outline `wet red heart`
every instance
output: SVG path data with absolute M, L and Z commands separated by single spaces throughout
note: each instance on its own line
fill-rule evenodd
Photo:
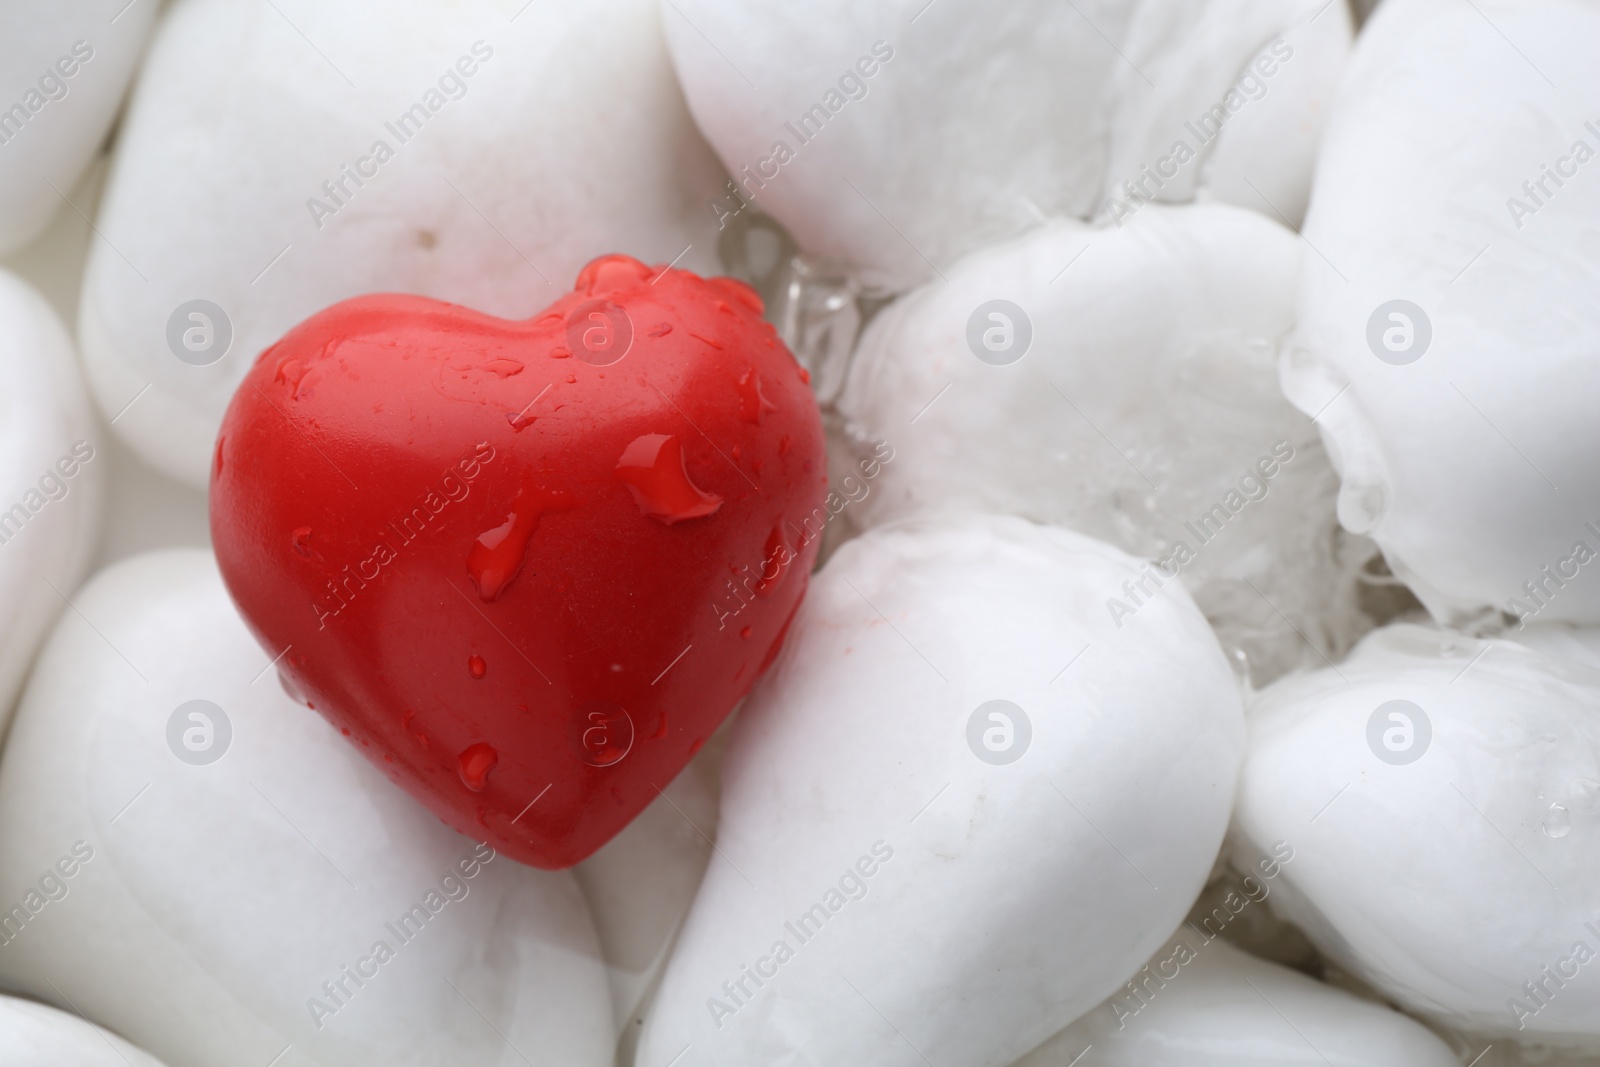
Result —
M 261 355 L 234 396 L 218 438 L 211 485 L 211 528 L 223 577 L 247 621 L 273 657 L 289 686 L 334 723 L 390 777 L 456 829 L 536 867 L 563 868 L 588 856 L 627 824 L 679 772 L 771 661 L 802 595 L 818 547 L 826 476 L 822 428 L 806 375 L 761 316 L 760 300 L 744 285 L 610 256 L 586 266 L 572 292 L 529 321 L 508 321 L 417 296 L 381 295 L 348 300 L 309 318 Z

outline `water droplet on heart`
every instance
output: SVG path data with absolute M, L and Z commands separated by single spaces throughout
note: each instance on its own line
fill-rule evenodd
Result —
M 634 439 L 624 451 L 615 468 L 618 477 L 629 489 L 643 514 L 668 524 L 711 515 L 721 507 L 722 497 L 699 489 L 690 479 L 681 442 L 675 435 L 649 434 Z
M 658 338 L 663 337 L 671 333 L 673 328 L 671 324 L 667 323 L 659 323 L 647 332 L 647 336 L 651 338 Z
M 557 359 L 564 359 L 571 358 L 571 352 L 564 346 L 559 345 L 552 348 L 549 353 L 550 358 Z
M 811 376 L 808 371 L 804 366 L 797 364 L 798 373 L 803 384 L 809 385 L 811 381 Z M 771 343 L 769 338 L 769 345 Z
M 221 435 L 218 439 L 215 450 L 213 478 L 220 476 L 223 469 L 224 460 L 223 455 L 223 448 L 225 441 L 225 435 Z
M 470 655 L 467 662 L 469 674 L 476 679 L 482 679 L 486 673 L 486 662 L 481 656 L 475 655 Z
M 295 551 L 302 557 L 310 558 L 311 554 L 310 540 L 312 531 L 310 527 L 303 526 L 295 529 L 292 535 L 292 544 Z
M 590 296 L 635 288 L 652 277 L 655 271 L 640 261 L 629 256 L 618 254 L 600 256 L 583 267 L 579 274 L 574 287 Z
M 738 391 L 740 399 L 740 417 L 746 422 L 759 425 L 767 413 L 776 410 L 776 406 L 765 395 L 762 389 L 760 378 L 753 368 L 748 368 L 738 380 Z
M 467 568 L 483 600 L 491 601 L 497 598 L 521 570 L 530 540 L 542 516 L 548 513 L 570 510 L 574 505 L 570 494 L 547 490 L 527 480 L 514 499 L 503 521 L 497 526 L 481 534 L 469 550 Z
M 536 320 L 534 325 L 537 327 L 547 327 L 559 325 L 564 325 L 565 320 L 564 316 L 559 313 L 550 313 L 542 316 Z
M 749 626 L 743 626 L 740 631 L 740 637 L 743 639 L 748 639 L 751 635 L 753 629 Z
M 714 349 L 719 351 L 723 350 L 723 345 L 715 340 L 701 335 L 692 331 L 688 331 L 690 336 L 704 343 Z
M 1561 804 L 1552 804 L 1549 809 L 1542 823 L 1542 829 L 1545 835 L 1551 838 L 1560 838 L 1566 836 L 1571 830 L 1571 819 L 1569 810 Z
M 472 745 L 462 751 L 458 756 L 458 769 L 462 782 L 468 789 L 479 793 L 484 792 L 488 775 L 498 763 L 498 752 L 487 743 L 480 742 Z
M 523 363 L 503 357 L 498 357 L 485 364 L 486 368 L 502 379 L 517 375 L 524 369 Z
M 785 541 L 781 526 L 775 526 L 770 533 L 765 545 L 759 571 L 758 580 L 755 587 L 758 594 L 768 595 L 775 591 L 784 579 L 788 565 L 792 558 Z

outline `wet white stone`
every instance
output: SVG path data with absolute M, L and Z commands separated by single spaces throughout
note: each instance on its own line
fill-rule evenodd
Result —
M 1479 640 L 1402 624 L 1375 631 L 1339 666 L 1284 680 L 1265 690 L 1249 710 L 1250 746 L 1234 819 L 1249 847 L 1284 838 L 1297 850 L 1269 901 L 1275 912 L 1302 927 L 1324 953 L 1402 1005 L 1458 1031 L 1600 1048 L 1600 917 L 1593 905 L 1600 827 L 1600 670 L 1592 654 L 1569 656 L 1558 641 L 1541 642 L 1544 651 L 1506 640 Z
M 1209 873 L 1229 812 L 1242 730 L 1237 688 L 1211 631 L 1181 589 L 1116 630 L 1103 616 L 1103 591 L 1137 572 L 1137 562 L 1100 541 L 1011 517 L 974 516 L 876 529 L 842 546 L 814 580 L 782 654 L 747 702 L 726 752 L 717 848 L 647 1020 L 638 1063 L 695 1065 L 860 1063 L 962 1067 L 1009 1062 L 1103 999 L 1180 921 Z
M 1107 589 L 1100 612 L 1119 623 L 1181 576 L 1228 646 L 1247 651 L 1257 679 L 1321 658 L 1306 641 L 1334 655 L 1366 625 L 1357 611 L 1348 550 L 1333 513 L 1337 482 L 1310 421 L 1282 398 L 1275 371 L 1278 346 L 1293 328 L 1293 303 L 1304 250 L 1293 232 L 1250 211 L 1214 205 L 1147 206 L 1120 227 L 1063 222 L 974 254 L 880 312 L 865 332 L 838 405 L 857 435 L 886 442 L 894 454 L 874 479 L 860 478 L 845 520 L 858 529 L 916 512 L 992 510 L 1072 527 L 1159 563 L 1134 591 Z
M 1270 3 L 1260 0 L 1150 1 L 1084 10 L 1040 0 L 996 6 L 976 0 L 852 3 L 786 7 L 741 0 L 667 0 L 661 4 L 675 63 L 696 119 L 738 184 L 711 209 L 721 218 L 748 201 L 779 219 L 809 254 L 854 265 L 869 285 L 896 292 L 929 278 L 961 256 L 1050 219 L 1106 214 L 1114 197 L 1182 201 L 1195 197 L 1209 162 L 1222 196 L 1274 214 L 1261 195 L 1303 206 L 1322 101 L 1339 74 L 1350 36 L 1348 13 L 1317 2 Z M 1123 182 L 1146 182 L 1142 192 L 1124 192 Z M 1253 176 L 1261 192 L 1251 192 L 1242 177 Z
M 1297 342 L 1284 354 L 1284 386 L 1292 402 L 1317 419 L 1343 480 L 1337 511 L 1343 524 L 1378 541 L 1392 568 L 1442 622 L 1479 623 L 1496 611 L 1551 621 L 1600 622 L 1600 583 L 1591 560 L 1599 551 L 1600 465 L 1593 463 L 1600 432 L 1600 165 L 1600 73 L 1591 44 L 1600 37 L 1600 9 L 1570 0 L 1490 1 L 1475 7 L 1446 0 L 1386 0 L 1364 29 L 1323 142 L 1305 236 L 1316 252 L 1305 257 Z
M 608 0 L 571 7 L 488 0 L 449 5 L 383 3 L 242 5 L 226 0 L 192 0 L 172 7 L 155 38 L 122 129 L 88 268 L 78 330 L 96 399 L 109 415 L 151 386 L 117 423 L 116 430 L 149 464 L 198 487 L 205 484 L 215 431 L 232 392 L 254 357 L 304 317 L 345 297 L 377 291 L 417 292 L 504 316 L 529 316 L 569 290 L 583 263 L 614 251 L 706 271 L 715 265 L 716 228 L 703 203 L 724 180 L 676 89 L 653 0 Z M 197 299 L 220 307 L 203 322 L 178 309 Z M 232 339 L 218 361 L 202 367 L 187 362 L 217 356 L 225 322 Z
M 578 1067 L 602 1067 L 612 1059 L 613 1023 L 604 970 L 585 903 L 573 875 L 523 868 L 446 828 L 388 781 L 320 716 L 288 698 L 228 598 L 209 553 L 187 550 L 142 555 L 105 571 L 80 592 L 39 659 L 0 764 L 0 982 L 41 999 L 78 1009 L 179 1067 L 245 1062 L 335 1066 L 501 1064 L 535 1054 Z

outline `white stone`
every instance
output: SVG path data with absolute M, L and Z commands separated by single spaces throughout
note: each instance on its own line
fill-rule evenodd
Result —
M 1263 191 L 1291 204 L 1304 199 L 1317 126 L 1316 105 L 1339 74 L 1350 31 L 1347 12 L 1318 16 L 1326 5 L 1312 0 L 1152 0 L 1090 9 L 1035 0 L 998 6 L 978 0 L 854 3 L 843 0 L 798 7 L 734 0 L 662 0 L 669 43 L 694 116 L 739 186 L 714 214 L 737 210 L 745 199 L 779 219 L 810 254 L 852 264 L 871 286 L 897 291 L 929 278 L 963 254 L 1016 235 L 1046 218 L 1087 217 L 1110 210 L 1109 199 L 1184 140 L 1193 157 L 1149 184 L 1144 196 L 1179 201 L 1193 198 L 1212 152 L 1229 198 L 1241 194 L 1240 174 L 1254 174 Z M 1228 95 L 1260 50 L 1281 38 L 1288 52 L 1253 100 Z M 1184 126 L 1218 104 L 1226 107 L 1221 129 Z M 1240 147 L 1223 152 L 1241 122 Z M 1255 194 L 1248 206 L 1270 211 Z M 1264 135 L 1277 149 L 1260 152 Z
M 79 372 L 70 337 L 45 299 L 19 278 L 0 269 L 0 606 L 0 729 L 5 723 L 34 654 L 55 619 L 64 611 L 97 546 L 106 468 L 103 446 Z
M 1216 204 L 1145 207 L 1120 227 L 1064 222 L 974 254 L 880 312 L 864 334 L 838 405 L 861 436 L 887 442 L 894 454 L 874 480 L 857 477 L 865 495 L 845 513 L 857 529 L 921 511 L 990 510 L 1068 526 L 1160 563 L 1182 578 L 1230 646 L 1248 648 L 1254 670 L 1270 677 L 1306 658 L 1321 663 L 1302 633 L 1324 650 L 1348 645 L 1360 621 L 1339 555 L 1333 503 L 1338 484 L 1310 421 L 1282 398 L 1275 371 L 1279 342 L 1290 333 L 1303 246 L 1291 231 L 1252 212 Z M 1107 591 L 1102 614 L 1134 611 L 1172 581 L 1152 568 L 1141 592 Z M 986 306 L 999 298 L 1022 309 L 997 320 Z
M 461 3 L 238 4 L 230 0 L 192 0 L 173 6 L 158 31 L 121 132 L 86 277 L 79 332 L 96 399 L 109 415 L 152 386 L 117 423 L 115 430 L 158 470 L 203 487 L 215 431 L 235 387 L 258 354 L 304 317 L 345 297 L 384 290 L 421 293 L 501 316 L 527 317 L 569 291 L 583 263 L 613 251 L 702 270 L 715 266 L 716 229 L 702 203 L 722 185 L 721 170 L 694 128 L 673 78 L 653 0 L 604 0 L 573 7 L 508 0 L 471 0 Z M 192 367 L 168 346 L 168 319 L 187 301 L 211 300 L 231 322 L 232 345 L 218 363 Z M 415 105 L 429 118 L 403 142 L 390 128 Z M 367 171 L 352 180 L 342 167 Z
M 82 590 L 39 659 L 0 764 L 0 982 L 47 1001 L 74 1006 L 178 1067 L 240 1062 L 266 1064 L 290 1046 L 282 1065 L 499 1065 L 537 1055 L 577 1067 L 609 1065 L 614 1030 L 605 977 L 586 907 L 573 875 L 523 868 L 457 835 L 391 784 L 321 716 L 289 699 L 231 603 L 208 553 L 184 550 L 139 556 L 105 571 Z M 225 742 L 224 721 L 232 732 L 219 760 L 202 766 L 183 762 L 177 752 L 209 752 Z M 177 709 L 194 699 L 214 702 L 204 721 Z M 430 917 L 398 927 L 415 906 Z M 363 973 L 364 985 L 344 976 L 347 965 Z
M 120 1038 L 73 1015 L 21 998 L 0 996 L 0 1059 L 9 1067 L 164 1067 L 158 1060 Z
M 161 6 L 157 0 L 87 0 L 67 4 L 44 0 L 9 0 L 0 7 L 0 255 L 21 247 L 40 234 L 60 210 L 72 211 L 64 201 L 107 134 Z
M 1238 691 L 1214 637 L 1188 597 L 1177 590 L 1117 631 L 1103 616 L 1104 591 L 1138 572 L 1136 560 L 1081 535 L 1008 517 L 978 516 L 876 529 L 842 546 L 814 580 L 784 649 L 736 722 L 725 761 L 717 848 L 647 1020 L 638 1064 L 659 1067 L 683 1052 L 679 1067 L 765 1063 L 912 1065 L 963 1067 L 1010 1062 L 1103 999 L 1179 922 L 1208 876 L 1228 815 L 1243 731 Z M 744 967 L 768 972 L 759 991 Z M 1015 706 L 978 710 L 995 699 Z
M 1600 622 L 1600 578 L 1585 568 L 1576 582 L 1546 583 L 1544 567 L 1580 573 L 1570 557 L 1578 541 L 1599 552 L 1600 465 L 1594 462 L 1600 439 L 1600 158 L 1600 70 L 1592 47 L 1600 37 L 1600 8 L 1573 0 L 1488 0 L 1475 6 L 1448 0 L 1385 0 L 1363 31 L 1324 138 L 1305 233 L 1308 245 L 1296 343 L 1284 354 L 1284 386 L 1292 402 L 1317 419 L 1343 481 L 1337 509 L 1343 525 L 1377 540 L 1394 570 L 1441 621 L 1459 624 L 1494 610 L 1544 621 Z M 1559 188 L 1543 168 L 1565 170 Z M 1385 307 L 1406 300 L 1422 313 Z M 1542 178 L 1545 193 L 1522 187 Z
M 1302 927 L 1323 952 L 1398 1003 L 1453 1029 L 1600 1049 L 1600 961 L 1579 965 L 1571 958 L 1579 941 L 1600 957 L 1600 919 L 1592 895 L 1600 869 L 1600 672 L 1592 654 L 1571 658 L 1504 640 L 1483 641 L 1401 624 L 1374 632 L 1338 667 L 1284 680 L 1264 691 L 1249 710 L 1250 746 L 1234 819 L 1249 847 L 1284 838 L 1297 850 L 1269 900 L 1274 912 Z M 1545 967 L 1567 970 L 1566 980 L 1532 1000 L 1523 983 L 1545 981 Z
M 1255 958 L 1219 939 L 1208 940 L 1185 927 L 1130 980 L 1136 992 L 1122 991 L 1017 1063 L 1015 1067 L 1273 1067 L 1459 1067 L 1460 1062 L 1447 1045 L 1421 1025 L 1394 1010 L 1320 983 L 1295 971 Z

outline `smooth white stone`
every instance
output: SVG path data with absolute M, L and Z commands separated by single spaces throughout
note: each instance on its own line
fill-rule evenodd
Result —
M 164 1067 L 158 1060 L 115 1035 L 68 1013 L 21 998 L 0 996 L 0 1059 L 9 1067 Z
M 1391 1009 L 1324 984 L 1288 968 L 1260 960 L 1220 940 L 1207 941 L 1190 930 L 1183 929 L 1132 980 L 1139 992 L 1121 992 L 1018 1062 L 1015 1067 L 1265 1067 L 1459 1067 L 1459 1061 L 1446 1044 L 1420 1024 Z
M 843 545 L 815 577 L 780 657 L 736 722 L 725 761 L 717 849 L 645 1024 L 639 1067 L 715 1065 L 859 1063 L 959 1067 L 1008 1063 L 1099 1002 L 1177 926 L 1211 870 L 1230 807 L 1243 731 L 1238 690 L 1209 626 L 1180 589 L 1117 630 L 1104 619 L 1100 590 L 1136 572 L 1138 563 L 1105 543 L 1012 517 L 977 516 L 876 529 Z M 993 699 L 1014 702 L 1009 722 L 978 717 L 976 748 L 968 737 L 976 711 Z M 780 939 L 793 954 L 758 992 L 742 968 L 774 969 Z M 1013 763 L 994 765 L 976 754 L 1018 752 L 1027 722 L 1032 740 Z M 753 1001 L 727 991 L 741 979 Z
M 1303 247 L 1291 231 L 1252 212 L 1216 205 L 1147 206 L 1121 227 L 1059 223 L 969 257 L 880 312 L 865 332 L 838 405 L 860 435 L 887 442 L 894 454 L 873 479 L 860 478 L 846 520 L 859 529 L 919 511 L 997 511 L 1069 526 L 1140 556 L 1171 563 L 1230 646 L 1248 648 L 1257 676 L 1272 677 L 1302 661 L 1322 663 L 1302 634 L 1324 649 L 1346 648 L 1367 625 L 1358 611 L 1332 508 L 1338 484 L 1310 421 L 1282 398 L 1276 375 L 1277 345 L 1290 332 Z M 1006 328 L 982 309 L 997 298 L 1020 306 L 1032 334 L 1025 355 L 1006 366 L 985 362 L 971 345 L 972 332 Z M 1100 614 L 1121 622 L 1171 580 L 1151 568 L 1142 590 L 1102 589 Z M 1012 323 L 1011 346 L 1023 344 L 1021 320 Z
M 45 299 L 20 278 L 0 269 L 0 730 L 4 727 L 35 651 L 80 581 L 98 544 L 106 461 L 69 336 Z
M 1201 190 L 1212 199 L 1247 207 L 1297 229 L 1303 221 L 1311 192 L 1315 161 L 1328 115 L 1351 52 L 1353 33 L 1350 8 L 1341 0 L 1335 0 L 1309 22 L 1286 31 L 1281 37 L 1292 53 L 1270 78 L 1259 75 L 1270 63 L 1257 70 L 1258 78 L 1243 87 L 1252 99 L 1225 127 L 1201 174 Z M 1276 59 L 1271 44 L 1262 54 Z
M 674 59 L 694 116 L 739 186 L 714 213 L 738 210 L 742 197 L 780 220 L 807 253 L 854 265 L 869 285 L 896 292 L 927 279 L 962 255 L 1020 233 L 1046 218 L 1086 217 L 1109 210 L 1109 199 L 1184 140 L 1195 156 L 1145 195 L 1179 201 L 1193 198 L 1206 157 L 1231 138 L 1235 118 L 1257 108 L 1256 130 L 1218 171 L 1232 180 L 1266 128 L 1282 130 L 1276 155 L 1259 174 L 1273 191 L 1283 187 L 1282 173 L 1309 173 L 1308 141 L 1283 121 L 1291 99 L 1319 98 L 1338 76 L 1340 64 L 1324 59 L 1349 47 L 1346 15 L 1324 16 L 1302 39 L 1317 89 L 1268 79 L 1265 97 L 1229 110 L 1221 129 L 1189 133 L 1183 124 L 1221 103 L 1264 44 L 1311 22 L 1325 5 L 1311 0 L 1150 0 L 1084 10 L 1040 0 L 998 6 L 978 0 L 832 2 L 795 7 L 740 0 L 664 0 L 662 10 Z M 802 127 L 813 106 L 824 110 Z
M 0 910 L 28 904 L 27 894 L 74 848 L 93 852 L 65 882 L 68 894 L 45 904 L 0 947 L 0 981 L 57 1004 L 70 1003 L 179 1067 L 268 1061 L 293 1045 L 281 1063 L 331 1066 L 502 1064 L 537 1054 L 566 1065 L 601 1067 L 612 1059 L 613 1025 L 604 971 L 585 903 L 572 874 L 536 871 L 496 855 L 466 879 L 457 866 L 480 847 L 445 827 L 389 782 L 326 721 L 287 696 L 226 594 L 209 553 L 191 550 L 148 554 L 106 570 L 82 590 L 39 659 L 0 764 Z M 179 760 L 168 734 L 179 706 L 196 699 L 213 701 L 231 723 L 232 739 L 220 760 L 201 767 Z M 370 972 L 336 1003 L 323 987 L 347 965 Z M 404 939 L 389 928 L 416 905 L 435 914 Z M 382 940 L 394 958 L 364 964 Z M 220 717 L 213 716 L 212 744 L 221 743 Z M 338 1011 L 313 1012 L 314 996 Z M 204 727 L 178 716 L 177 729 Z
M 1600 961 L 1577 966 L 1571 957 L 1578 941 L 1600 957 L 1600 919 L 1592 897 L 1600 867 L 1600 669 L 1592 656 L 1568 658 L 1505 640 L 1483 641 L 1402 624 L 1374 632 L 1339 667 L 1283 680 L 1263 692 L 1249 710 L 1250 742 L 1235 819 L 1248 847 L 1283 838 L 1297 850 L 1269 900 L 1276 913 L 1302 927 L 1322 951 L 1398 1003 L 1456 1030 L 1600 1049 Z M 1572 974 L 1538 1003 L 1522 987 L 1565 959 Z M 1378 756 L 1391 751 L 1422 756 L 1398 765 Z M 1408 701 L 1422 712 L 1402 707 L 1379 711 L 1391 701 Z
M 1600 622 L 1600 577 L 1588 573 L 1531 601 L 1525 589 L 1547 566 L 1579 572 L 1571 558 L 1577 541 L 1600 553 L 1600 478 L 1600 261 L 1600 69 L 1593 46 L 1600 37 L 1600 8 L 1573 0 L 1487 0 L 1475 7 L 1450 0 L 1386 0 L 1364 28 L 1319 156 L 1314 197 L 1304 230 L 1308 245 L 1296 342 L 1284 353 L 1284 387 L 1292 402 L 1317 420 L 1343 481 L 1338 504 L 1340 521 L 1380 543 L 1391 566 L 1441 622 L 1460 624 L 1493 611 L 1537 612 L 1538 621 Z M 1549 165 L 1569 171 L 1560 188 L 1548 179 L 1531 216 L 1510 206 Z M 1409 300 L 1423 314 L 1408 313 L 1412 333 L 1383 306 Z M 1580 140 L 1591 157 L 1580 166 L 1572 151 Z M 1424 318 L 1432 337 L 1422 350 Z
M 103 529 L 94 563 L 96 569 L 132 555 L 161 548 L 209 546 L 209 519 L 205 492 L 172 480 L 149 467 L 95 418 L 97 461 L 104 464 L 105 495 Z M 34 285 L 63 318 L 70 319 L 78 305 L 79 289 L 93 231 L 87 219 L 96 212 L 107 169 L 105 156 L 100 156 L 70 195 L 84 214 L 63 211 L 35 241 L 1 264 Z
M 0 7 L 0 255 L 18 249 L 38 236 L 61 210 L 72 211 L 64 201 L 108 133 L 161 5 L 157 0 L 78 0 L 69 4 L 48 0 L 9 0 Z
M 716 264 L 716 228 L 703 203 L 725 179 L 690 119 L 666 55 L 654 0 L 604 0 L 567 7 L 510 0 L 471 0 L 449 5 L 390 2 L 239 4 L 230 0 L 186 0 L 171 8 L 154 40 L 119 139 L 86 278 L 78 331 L 97 401 L 109 416 L 150 385 L 115 430 L 152 466 L 198 487 L 205 486 L 216 428 L 238 381 L 260 352 L 306 316 L 345 297 L 382 290 L 421 293 L 501 316 L 527 317 L 568 291 L 583 263 L 617 251 L 705 271 Z M 202 368 L 181 362 L 167 344 L 168 320 L 181 305 L 197 298 L 215 302 L 231 321 L 232 345 L 220 361 Z M 414 104 L 426 108 L 430 91 L 441 106 L 404 144 L 387 128 Z M 323 188 L 347 165 L 369 171 L 360 188 L 348 177 L 336 203 Z M 465 79 L 452 68 L 478 41 L 493 54 Z M 394 155 L 379 165 L 371 150 L 381 139 Z M 331 217 L 307 205 L 314 199 L 339 207 Z

